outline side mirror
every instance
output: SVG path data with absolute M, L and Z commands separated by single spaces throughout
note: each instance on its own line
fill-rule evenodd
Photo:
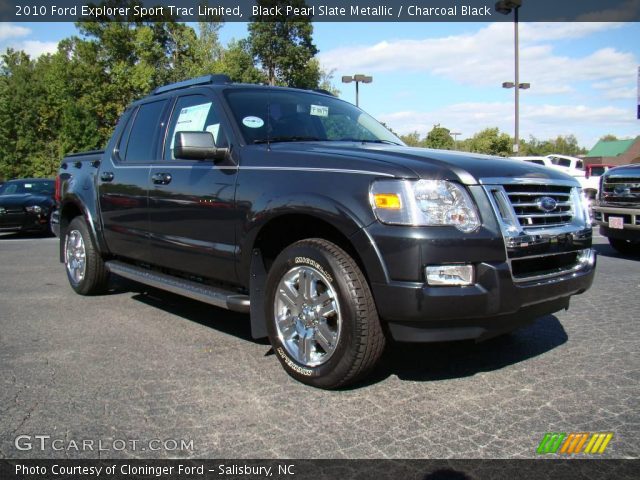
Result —
M 213 134 L 209 132 L 203 131 L 191 132 L 184 131 L 180 132 L 176 132 L 174 140 L 174 156 L 176 159 L 195 160 L 221 160 L 225 158 L 229 152 L 229 148 L 217 148 L 215 145 Z

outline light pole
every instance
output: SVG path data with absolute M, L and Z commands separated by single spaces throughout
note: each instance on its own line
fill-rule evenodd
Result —
M 514 153 L 518 153 L 520 145 L 519 132 L 519 90 L 531 88 L 529 83 L 520 83 L 519 76 L 519 40 L 518 17 L 518 11 L 522 4 L 522 0 L 500 0 L 495 5 L 496 11 L 502 14 L 507 15 L 514 11 L 514 48 L 515 70 L 515 82 L 505 82 L 502 84 L 503 88 L 515 88 L 515 132 L 513 149 Z
M 356 74 L 352 76 L 342 76 L 342 83 L 348 83 L 355 82 L 356 90 L 356 106 L 359 106 L 359 82 L 366 83 L 371 83 L 373 79 L 372 76 L 369 76 L 361 74 Z
M 457 149 L 457 136 L 461 135 L 461 132 L 450 132 L 450 134 L 454 139 L 454 148 Z

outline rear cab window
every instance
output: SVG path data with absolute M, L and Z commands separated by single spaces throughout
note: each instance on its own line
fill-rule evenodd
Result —
M 158 142 L 161 137 L 161 133 L 164 126 L 162 119 L 168 103 L 168 99 L 162 99 L 157 101 L 146 103 L 141 105 L 132 113 L 122 134 L 117 147 L 118 155 L 119 160 L 126 163 L 148 163 L 156 160 L 158 153 Z

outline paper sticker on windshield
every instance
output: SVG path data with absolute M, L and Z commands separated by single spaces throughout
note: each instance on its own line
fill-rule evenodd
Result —
M 329 107 L 316 105 L 311 105 L 310 108 L 310 115 L 324 117 L 328 117 L 329 113 Z
M 248 116 L 243 118 L 242 122 L 246 127 L 253 128 L 259 128 L 263 126 L 264 122 L 261 118 L 253 116 Z

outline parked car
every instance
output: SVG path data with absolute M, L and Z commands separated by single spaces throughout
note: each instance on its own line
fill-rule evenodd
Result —
M 554 167 L 564 171 L 567 173 L 571 174 L 576 171 L 584 171 L 584 163 L 582 159 L 575 157 L 565 155 L 557 154 L 552 154 L 546 156 L 551 162 Z
M 553 163 L 547 157 L 539 156 L 519 156 L 515 157 L 510 157 L 513 159 L 523 161 L 534 164 L 548 167 L 552 167 Z
M 0 232 L 36 231 L 41 232 L 49 232 L 49 218 L 55 205 L 54 196 L 54 179 L 17 179 L 8 181 L 0 187 Z
M 640 254 L 640 166 L 632 164 L 609 169 L 601 176 L 601 183 L 602 187 L 593 208 L 595 221 L 599 226 L 600 234 L 608 238 L 610 245 L 619 252 L 627 254 L 632 253 Z
M 579 180 L 583 189 L 583 192 L 591 204 L 596 198 L 597 198 L 600 186 L 600 177 L 614 165 L 602 164 L 591 164 L 585 166 L 584 175 L 583 177 L 578 177 Z
M 571 296 L 585 292 L 593 281 L 596 258 L 591 245 L 591 226 L 577 180 L 558 171 L 495 157 L 408 147 L 373 118 L 355 106 L 324 93 L 289 88 L 231 83 L 227 76 L 213 75 L 162 87 L 126 109 L 104 151 L 67 156 L 60 167 L 60 259 L 72 288 L 81 295 L 104 293 L 110 273 L 236 311 L 249 313 L 254 338 L 268 337 L 283 368 L 295 379 L 322 388 L 339 388 L 363 378 L 380 359 L 388 336 L 400 342 L 423 342 L 468 339 L 481 340 L 510 331 L 537 318 L 568 307 Z

